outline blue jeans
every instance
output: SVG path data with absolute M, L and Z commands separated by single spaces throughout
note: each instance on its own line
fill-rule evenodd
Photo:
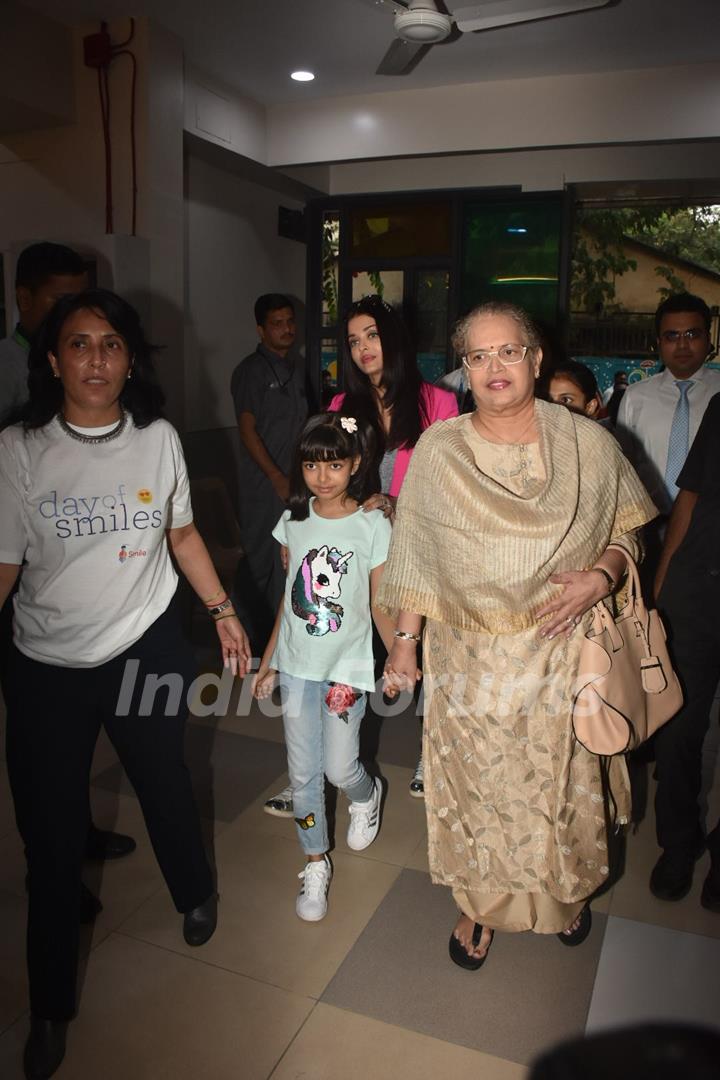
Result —
M 358 758 L 359 732 L 366 706 L 366 694 L 360 691 L 357 701 L 347 709 L 347 721 L 328 709 L 325 699 L 331 684 L 327 682 L 318 682 L 280 673 L 279 680 L 282 689 L 284 729 L 288 758 L 288 769 L 298 835 L 303 851 L 308 855 L 324 854 L 329 847 L 324 794 L 324 776 L 332 784 L 342 790 L 352 802 L 366 802 L 372 797 L 374 787 L 372 779 Z

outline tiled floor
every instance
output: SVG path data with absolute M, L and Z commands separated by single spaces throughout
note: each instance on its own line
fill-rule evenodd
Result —
M 695 1019 L 720 1026 L 720 917 L 701 909 L 698 898 L 708 859 L 701 860 L 691 895 L 680 904 L 663 904 L 650 896 L 646 881 L 655 856 L 652 809 L 628 843 L 625 876 L 595 906 L 593 935 L 581 949 L 563 949 L 553 937 L 497 935 L 487 965 L 478 974 L 457 970 L 446 957 L 454 910 L 447 891 L 431 885 L 426 868 L 424 804 L 408 795 L 420 732 L 413 714 L 368 727 L 367 743 L 379 743 L 378 763 L 388 785 L 383 828 L 374 846 L 358 856 L 346 847 L 347 805 L 339 799 L 329 915 L 321 924 L 302 924 L 293 913 L 297 876 L 303 865 L 291 823 L 262 813 L 263 800 L 286 783 L 279 717 L 245 714 L 239 686 L 222 717 L 195 718 L 188 733 L 188 756 L 218 875 L 220 922 L 214 938 L 201 950 L 187 947 L 146 836 L 141 812 L 106 739 L 100 738 L 94 764 L 92 798 L 97 822 L 135 835 L 139 847 L 131 857 L 88 870 L 88 883 L 99 893 L 105 908 L 82 944 L 86 954 L 79 1017 L 70 1027 L 67 1058 L 57 1080 L 363 1080 L 433 1080 L 444 1075 L 456 1080 L 521 1080 L 537 1054 L 559 1039 L 637 1019 Z M 0 777 L 0 1076 L 18 1079 L 27 1018 L 23 944 L 25 910 L 23 854 L 14 830 L 9 788 L 3 767 Z M 720 814 L 720 785 L 714 782 L 718 738 L 713 733 L 705 756 L 711 818 Z

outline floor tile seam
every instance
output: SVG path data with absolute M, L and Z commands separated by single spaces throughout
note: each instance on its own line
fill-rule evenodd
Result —
M 483 1055 L 498 1061 L 502 1061 L 509 1064 L 529 1068 L 529 1062 L 509 1057 L 504 1057 L 486 1050 L 481 1049 L 469 1042 L 460 1041 L 450 1038 L 444 1038 L 430 1033 L 420 1027 L 408 1026 L 398 1023 L 391 1023 L 376 1016 L 335 1002 L 325 1001 L 322 997 L 318 1003 L 330 1008 L 334 1008 L 383 1024 L 396 1030 L 409 1032 L 445 1045 L 459 1048 Z
M 297 1030 L 280 1055 L 268 1074 L 266 1080 L 272 1080 L 272 1077 L 276 1074 L 282 1063 L 314 1013 L 319 1005 L 319 1000 L 314 1000 L 313 1005 Z
M 112 933 L 121 929 L 123 925 L 137 913 L 143 905 L 168 888 L 163 881 L 154 890 L 139 901 L 126 916 L 124 916 L 119 924 L 110 928 L 108 933 Z M 102 912 L 98 914 L 101 919 Z M 102 918 L 100 924 L 102 927 Z
M 30 1016 L 30 1012 L 28 1008 L 23 1008 L 22 1012 L 13 1020 L 11 1020 L 6 1026 L 0 1026 L 0 1039 L 8 1033 L 8 1032 L 25 1019 L 29 1020 Z
M 709 935 L 699 930 L 695 930 L 691 928 L 670 926 L 653 918 L 636 916 L 624 915 L 614 910 L 615 902 L 622 904 L 622 898 L 614 896 L 614 891 L 609 901 L 608 908 L 605 914 L 607 918 L 623 919 L 640 925 L 653 927 L 679 933 L 685 933 L 694 936 L 699 936 L 711 941 L 715 941 L 720 940 L 720 938 Z
M 201 956 L 189 955 L 187 952 L 134 935 L 126 931 L 112 931 L 104 941 L 108 940 L 112 937 L 124 938 L 150 947 L 154 949 L 201 965 L 205 967 L 247 980 L 256 984 L 278 990 L 284 993 L 311 1001 L 316 1004 L 320 1001 L 320 997 L 290 989 L 286 986 L 261 978 L 256 975 L 234 969 L 206 959 Z M 322 991 L 323 994 L 333 976 L 331 976 Z
M 298 847 L 298 858 L 302 858 L 302 851 L 295 836 L 288 837 L 271 831 L 266 832 L 256 826 L 249 826 L 245 821 L 240 821 L 242 813 L 230 825 L 230 827 L 238 826 L 240 830 L 246 830 L 256 836 L 262 836 L 277 840 L 287 844 L 292 844 Z M 339 854 L 344 857 L 357 858 L 370 863 L 383 865 L 399 871 L 406 868 L 406 864 L 390 861 L 360 852 L 339 850 L 335 847 L 328 851 L 331 859 Z M 226 828 L 221 835 L 225 837 L 228 831 Z
M 647 920 L 624 915 L 613 915 L 612 918 L 637 925 L 654 927 L 656 929 L 667 931 L 668 933 L 702 938 L 706 941 L 712 943 L 720 943 L 720 938 L 709 935 L 701 932 L 686 928 L 673 927 Z M 610 913 L 608 913 L 608 922 L 609 924 Z

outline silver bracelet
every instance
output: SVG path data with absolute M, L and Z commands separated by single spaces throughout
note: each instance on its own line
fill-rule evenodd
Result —
M 410 640 L 416 642 L 421 642 L 421 635 L 419 634 L 412 633 L 398 630 L 394 630 L 393 635 L 395 638 L 403 640 Z
M 220 604 L 207 609 L 209 615 L 214 618 L 226 611 L 233 606 L 232 600 L 229 598 L 225 598 L 227 599 Z

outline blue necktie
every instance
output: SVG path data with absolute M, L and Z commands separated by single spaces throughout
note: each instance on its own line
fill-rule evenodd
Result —
M 694 380 L 678 380 L 674 382 L 680 394 L 673 416 L 668 445 L 668 453 L 665 474 L 665 486 L 670 499 L 674 500 L 678 492 L 676 481 L 688 455 L 689 447 L 689 405 L 687 394 L 690 388 L 694 384 Z

